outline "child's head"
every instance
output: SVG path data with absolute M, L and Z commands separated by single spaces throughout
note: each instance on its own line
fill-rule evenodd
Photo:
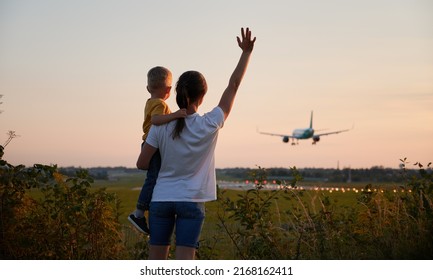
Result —
M 160 66 L 156 66 L 148 71 L 147 76 L 147 88 L 151 94 L 155 94 L 162 95 L 158 97 L 164 99 L 168 98 L 168 95 L 170 91 L 172 83 L 172 73 L 167 68 Z

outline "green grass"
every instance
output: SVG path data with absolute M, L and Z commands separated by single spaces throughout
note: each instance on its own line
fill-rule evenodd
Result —
M 352 207 L 357 205 L 357 197 L 359 197 L 361 191 L 366 185 L 362 183 L 337 183 L 309 182 L 301 185 L 306 186 L 317 186 L 318 190 L 303 191 L 303 192 L 295 190 L 298 194 L 302 193 L 301 197 L 304 202 L 312 206 L 312 210 L 316 210 L 320 209 L 320 201 L 326 197 L 343 208 L 346 207 Z M 145 178 L 145 173 L 141 174 L 134 174 L 117 177 L 115 180 L 99 180 L 94 182 L 93 186 L 97 188 L 105 187 L 108 192 L 116 193 L 121 202 L 121 210 L 122 214 L 120 220 L 122 224 L 129 225 L 127 218 L 130 212 L 134 210 L 141 188 Z M 207 213 L 203 233 L 218 230 L 215 225 L 217 222 L 216 214 L 218 210 L 218 202 L 215 201 L 206 203 L 206 209 Z M 294 202 L 288 201 L 280 196 L 276 204 L 272 207 L 272 211 L 284 213 L 292 206 Z M 226 190 L 226 195 L 232 199 L 235 199 L 243 191 L 239 190 Z M 372 188 L 378 189 L 395 187 L 391 185 L 386 185 L 381 187 L 377 186 Z M 345 189 L 344 193 L 341 188 Z M 352 189 L 359 190 L 356 192 Z
M 270 230 L 258 223 L 254 224 L 254 229 L 249 231 L 240 223 L 239 218 L 252 213 L 258 213 L 255 208 L 244 214 L 237 214 L 238 221 L 230 217 L 235 211 L 222 202 L 228 199 L 242 208 L 242 203 L 250 199 L 258 203 L 273 191 L 263 189 L 256 193 L 243 190 L 228 189 L 220 191 L 218 201 L 206 202 L 206 217 L 201 236 L 200 250 L 198 252 L 200 259 L 239 259 L 242 248 L 277 248 L 281 250 L 290 250 L 287 258 L 326 259 L 351 258 L 353 249 L 353 256 L 363 258 L 363 253 L 367 249 L 365 257 L 388 258 L 386 254 L 376 248 L 391 248 L 402 251 L 407 250 L 408 247 L 419 248 L 400 241 L 396 246 L 390 246 L 396 237 L 406 240 L 407 235 L 405 225 L 410 219 L 400 221 L 404 209 L 400 209 L 400 204 L 393 204 L 399 193 L 389 192 L 381 193 L 385 188 L 401 192 L 397 185 L 390 184 L 372 185 L 367 186 L 378 195 L 368 203 L 368 196 L 362 192 L 366 187 L 366 183 L 347 183 L 299 182 L 306 189 L 298 188 L 278 191 L 276 197 L 266 209 L 270 215 L 263 218 L 274 226 Z M 92 185 L 93 189 L 104 188 L 110 193 L 115 193 L 120 206 L 119 222 L 123 225 L 124 243 L 128 249 L 129 258 L 140 259 L 146 258 L 147 238 L 134 229 L 127 219 L 128 215 L 134 210 L 145 176 L 145 172 L 132 174 L 117 174 L 108 180 L 97 180 Z M 268 235 L 278 241 L 280 248 L 273 243 L 266 243 L 258 246 L 250 242 L 267 241 L 254 233 L 269 233 L 275 234 L 288 233 L 282 239 L 276 235 Z M 40 190 L 31 190 L 31 195 L 36 198 L 40 196 Z M 420 219 L 421 230 L 429 226 L 423 224 L 424 220 Z M 251 257 L 256 252 L 243 251 Z M 295 250 L 300 245 L 300 256 Z M 399 214 L 396 221 L 394 213 Z M 376 239 L 382 242 L 378 246 Z M 407 255 L 397 254 L 397 257 Z M 385 199 L 385 193 L 389 198 Z M 390 225 L 396 223 L 396 227 Z
M 198 259 L 430 259 L 433 251 L 433 183 L 431 171 L 423 169 L 421 163 L 418 175 L 403 173 L 404 182 L 397 184 L 338 183 L 302 181 L 297 170 L 293 170 L 293 178 L 287 178 L 283 189 L 271 190 L 261 184 L 267 179 L 266 170 L 259 168 L 250 174 L 257 186 L 248 185 L 249 190 L 233 189 L 219 189 L 218 200 L 206 203 L 206 217 L 198 253 Z M 104 173 L 110 179 L 93 182 L 85 171 L 78 171 L 75 177 L 68 178 L 58 173 L 53 167 L 37 166 L 24 172 L 21 167 L 2 169 L 6 174 L 2 190 L 6 197 L 6 208 L 12 214 L 3 216 L 12 218 L 1 220 L 13 225 L 22 225 L 21 220 L 28 223 L 23 228 L 31 229 L 24 235 L 17 237 L 15 228 L 10 228 L 8 234 L 10 240 L 17 243 L 24 250 L 19 254 L 34 256 L 35 249 L 26 250 L 26 244 L 21 241 L 22 237 L 45 240 L 45 233 L 55 233 L 50 237 L 53 242 L 33 242 L 37 244 L 71 243 L 65 248 L 75 248 L 80 240 L 83 251 L 76 255 L 77 250 L 66 251 L 67 256 L 79 257 L 94 249 L 101 248 L 98 243 L 88 246 L 89 241 L 101 239 L 88 238 L 88 233 L 96 237 L 101 230 L 105 230 L 103 241 L 109 246 L 98 252 L 109 253 L 121 258 L 146 259 L 148 252 L 147 237 L 137 232 L 127 220 L 128 215 L 134 210 L 146 173 L 117 169 Z M 53 256 L 50 247 L 37 246 L 41 256 Z M 296 183 L 297 188 L 287 187 Z M 107 195 L 101 188 L 114 195 Z M 231 184 L 220 182 L 222 186 Z M 26 197 L 27 187 L 30 197 Z M 10 255 L 16 255 L 12 250 Z M 102 255 L 92 255 L 97 258 Z
M 357 205 L 357 197 L 360 195 L 352 190 L 343 193 L 340 185 L 338 192 L 335 188 L 335 184 L 323 184 L 317 185 L 324 189 L 305 191 L 293 190 L 294 198 L 289 200 L 280 195 L 271 207 L 271 211 L 275 212 L 274 219 L 279 219 L 280 214 L 288 211 L 295 205 L 299 205 L 299 201 L 295 201 L 295 199 L 301 199 L 306 205 L 310 205 L 313 212 L 320 211 L 321 203 L 326 197 L 341 206 L 341 210 L 348 206 L 348 207 Z M 206 202 L 206 217 L 201 236 L 204 246 L 212 247 L 212 254 L 218 255 L 223 259 L 233 259 L 235 252 L 228 235 L 223 231 L 219 225 L 218 212 L 224 211 L 218 201 Z M 121 202 L 121 211 L 120 222 L 126 227 L 133 228 L 127 220 L 129 213 L 134 210 L 139 195 L 140 189 L 145 177 L 145 173 L 141 175 L 132 175 L 119 177 L 114 181 L 97 181 L 92 185 L 97 188 L 104 187 L 109 192 L 115 193 Z M 236 200 L 245 191 L 241 190 L 233 190 L 227 189 L 224 193 L 224 197 L 228 197 L 232 200 Z M 354 185 L 350 188 L 362 189 L 361 185 Z M 346 183 L 344 188 L 348 188 Z

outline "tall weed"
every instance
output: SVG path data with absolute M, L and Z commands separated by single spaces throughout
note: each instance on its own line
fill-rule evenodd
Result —
M 90 190 L 92 180 L 85 171 L 78 171 L 75 177 L 69 178 L 59 174 L 56 166 L 35 165 L 29 169 L 21 165 L 12 166 L 0 158 L 0 237 L 1 259 L 114 259 L 124 257 L 121 229 L 118 219 L 119 202 L 114 194 L 109 194 L 104 189 Z
M 270 191 L 263 188 L 267 180 L 266 170 L 260 167 L 251 175 L 256 183 L 255 188 L 239 193 L 236 198 L 227 196 L 225 190 L 220 190 L 219 197 L 218 225 L 221 230 L 215 240 L 224 239 L 221 232 L 225 234 L 233 249 L 232 259 L 241 259 L 429 259 L 433 258 L 433 180 L 429 163 L 426 170 L 420 162 L 415 164 L 419 169 L 418 176 L 406 175 L 406 158 L 403 162 L 402 175 L 405 179 L 405 184 L 398 189 L 374 188 L 369 183 L 359 195 L 356 204 L 344 207 L 325 192 L 315 191 L 306 191 L 296 187 L 297 183 L 302 179 L 296 169 L 292 169 L 294 179 L 288 184 L 279 181 L 280 189 Z M 281 199 L 290 204 L 289 210 L 283 212 L 279 210 L 278 203 Z

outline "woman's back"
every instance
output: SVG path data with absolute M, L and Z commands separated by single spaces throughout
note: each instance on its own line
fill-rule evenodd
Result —
M 174 121 L 166 125 L 158 126 L 154 126 L 149 133 L 147 142 L 160 150 L 162 161 L 161 167 L 153 194 L 152 201 L 182 201 L 201 202 L 215 200 L 216 194 L 215 161 L 214 152 L 218 136 L 219 129 L 223 126 L 224 120 L 224 113 L 220 107 L 216 107 L 210 112 L 202 116 L 197 113 L 190 115 L 185 118 L 185 125 L 180 136 L 175 138 L 172 136 L 176 122 Z

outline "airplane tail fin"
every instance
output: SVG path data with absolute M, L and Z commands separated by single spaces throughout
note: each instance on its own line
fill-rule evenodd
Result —
M 311 130 L 313 127 L 313 111 L 311 111 L 310 125 Z

